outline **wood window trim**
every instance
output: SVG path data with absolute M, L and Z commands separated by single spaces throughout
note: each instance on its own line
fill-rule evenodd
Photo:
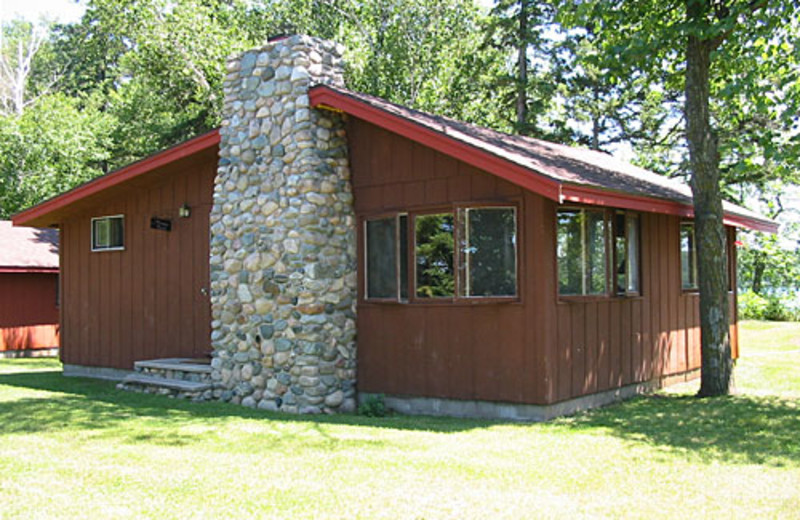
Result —
M 91 252 L 104 252 L 125 251 L 125 214 L 116 214 L 114 215 L 107 215 L 96 217 L 92 217 L 90 221 L 90 248 Z M 108 219 L 120 219 L 122 223 L 122 240 L 121 238 L 122 245 L 114 247 L 95 247 L 95 222 Z
M 640 212 L 633 211 L 616 208 L 607 208 L 589 205 L 577 204 L 556 205 L 554 222 L 556 227 L 554 235 L 554 258 L 556 278 L 555 289 L 557 297 L 557 303 L 587 303 L 617 300 L 641 300 L 644 296 L 642 292 L 642 220 Z M 604 214 L 604 226 L 606 254 L 605 267 L 606 276 L 604 292 L 591 294 L 562 294 L 559 289 L 558 276 L 559 271 L 558 260 L 558 212 L 563 210 L 573 210 L 592 211 Z M 628 216 L 634 216 L 639 220 L 638 231 L 638 250 L 639 290 L 635 292 L 627 291 L 617 293 L 616 288 L 615 267 L 616 261 L 616 248 L 614 242 L 614 216 L 620 212 L 624 214 L 627 220 Z
M 469 306 L 493 304 L 522 304 L 521 289 L 523 285 L 523 260 L 521 239 L 523 235 L 522 212 L 522 200 L 515 199 L 488 200 L 457 202 L 451 204 L 421 205 L 360 216 L 359 230 L 363 235 L 361 242 L 362 250 L 359 263 L 363 265 L 364 275 L 361 279 L 363 286 L 359 300 L 362 305 L 384 305 L 389 304 L 423 306 Z M 459 214 L 461 210 L 482 208 L 511 208 L 514 212 L 516 238 L 515 249 L 515 284 L 516 294 L 512 296 L 459 296 L 460 286 L 460 262 L 458 248 L 460 237 Z M 370 298 L 367 294 L 367 250 L 366 223 L 369 221 L 401 216 L 406 215 L 408 228 L 406 235 L 408 260 L 407 265 L 408 289 L 408 298 L 404 300 L 391 298 Z M 418 297 L 416 287 L 416 217 L 422 215 L 433 215 L 447 213 L 453 214 L 454 224 L 453 238 L 454 242 L 453 263 L 454 279 L 454 295 L 448 297 L 426 298 Z

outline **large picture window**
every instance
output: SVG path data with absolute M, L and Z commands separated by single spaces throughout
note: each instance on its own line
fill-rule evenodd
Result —
M 462 226 L 460 236 L 461 265 L 463 272 L 460 295 L 466 297 L 516 296 L 516 264 L 516 208 L 467 208 L 460 211 L 459 220 Z
M 398 214 L 386 217 L 367 219 L 365 223 L 365 260 L 366 274 L 365 295 L 367 299 L 403 301 L 411 298 L 418 301 L 453 300 L 463 298 L 508 298 L 517 296 L 517 209 L 509 206 L 488 206 L 484 207 L 459 207 L 451 211 L 421 212 L 410 215 Z M 413 289 L 409 289 L 409 273 L 413 282 Z
M 91 239 L 92 251 L 99 251 L 120 250 L 124 249 L 124 218 L 121 214 L 115 216 L 111 216 L 92 218 L 91 225 Z
M 680 232 L 681 270 L 681 274 L 682 288 L 686 290 L 693 290 L 698 288 L 697 277 L 696 252 L 695 230 L 694 224 L 689 222 L 681 223 Z

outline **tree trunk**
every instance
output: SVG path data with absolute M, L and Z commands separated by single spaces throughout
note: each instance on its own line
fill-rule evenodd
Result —
M 702 38 L 697 27 L 708 25 L 707 18 L 708 2 L 701 0 L 686 0 L 688 21 L 696 27 L 687 38 L 685 109 L 687 137 L 692 174 L 691 185 L 694 199 L 695 226 L 700 304 L 701 354 L 701 386 L 698 395 L 702 397 L 729 394 L 733 364 L 731 358 L 727 285 L 726 281 L 727 259 L 721 194 L 719 183 L 719 156 L 716 137 L 711 126 L 709 112 L 709 77 L 711 53 L 719 43 L 716 39 Z
M 763 251 L 756 251 L 754 255 L 753 266 L 753 275 L 752 286 L 751 288 L 754 293 L 760 295 L 762 287 L 763 275 L 765 270 L 767 257 L 766 253 Z
M 516 102 L 517 132 L 523 135 L 527 135 L 527 121 L 528 117 L 527 96 L 528 72 L 527 54 L 528 46 L 528 20 L 529 0 L 520 0 L 518 46 L 518 63 L 517 96 Z

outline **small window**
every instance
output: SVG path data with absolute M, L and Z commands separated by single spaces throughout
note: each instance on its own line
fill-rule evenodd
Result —
M 407 299 L 408 295 L 407 256 L 407 215 L 396 215 L 391 217 L 375 219 L 366 221 L 366 290 L 367 298 L 376 299 Z
M 516 214 L 515 208 L 507 207 L 492 207 L 490 208 L 469 208 L 461 210 L 459 217 L 460 225 L 460 265 L 463 273 L 460 294 L 465 297 L 501 297 L 516 296 L 517 259 Z
M 92 219 L 91 237 L 92 241 L 92 251 L 99 251 L 120 250 L 124 249 L 124 217 L 121 215 L 102 217 Z
M 695 229 L 693 223 L 682 223 L 680 229 L 681 274 L 682 284 L 682 288 L 686 290 L 692 290 L 697 289 L 696 242 L 695 237 Z
M 638 215 L 620 211 L 615 214 L 614 225 L 614 272 L 616 293 L 621 295 L 632 294 L 638 294 L 640 290 L 639 277 L 639 220 Z
M 579 209 L 564 209 L 557 212 L 557 252 L 559 287 L 559 293 L 563 295 L 599 295 L 607 293 L 607 268 L 608 262 L 605 212 L 601 210 Z
M 452 298 L 455 292 L 454 249 L 454 213 L 442 213 L 438 214 L 416 215 L 415 220 L 415 245 L 416 297 L 421 298 Z

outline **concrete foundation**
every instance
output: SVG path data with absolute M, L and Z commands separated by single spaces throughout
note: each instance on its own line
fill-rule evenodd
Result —
M 410 396 L 384 395 L 384 402 L 389 409 L 408 415 L 425 415 L 491 419 L 508 421 L 535 422 L 547 421 L 557 417 L 573 415 L 586 410 L 602 407 L 628 399 L 638 395 L 647 394 L 664 387 L 694 379 L 700 376 L 700 369 L 679 374 L 671 375 L 648 382 L 638 383 L 615 389 L 547 405 L 539 405 L 471 400 L 461 400 Z M 359 401 L 363 402 L 377 394 L 359 392 Z
M 84 377 L 117 381 L 121 381 L 127 376 L 133 373 L 133 371 L 112 368 L 65 364 L 63 366 L 63 375 L 69 377 Z
M 59 347 L 53 347 L 51 348 L 17 350 L 0 351 L 0 359 L 27 358 L 50 357 L 57 357 L 59 353 Z

